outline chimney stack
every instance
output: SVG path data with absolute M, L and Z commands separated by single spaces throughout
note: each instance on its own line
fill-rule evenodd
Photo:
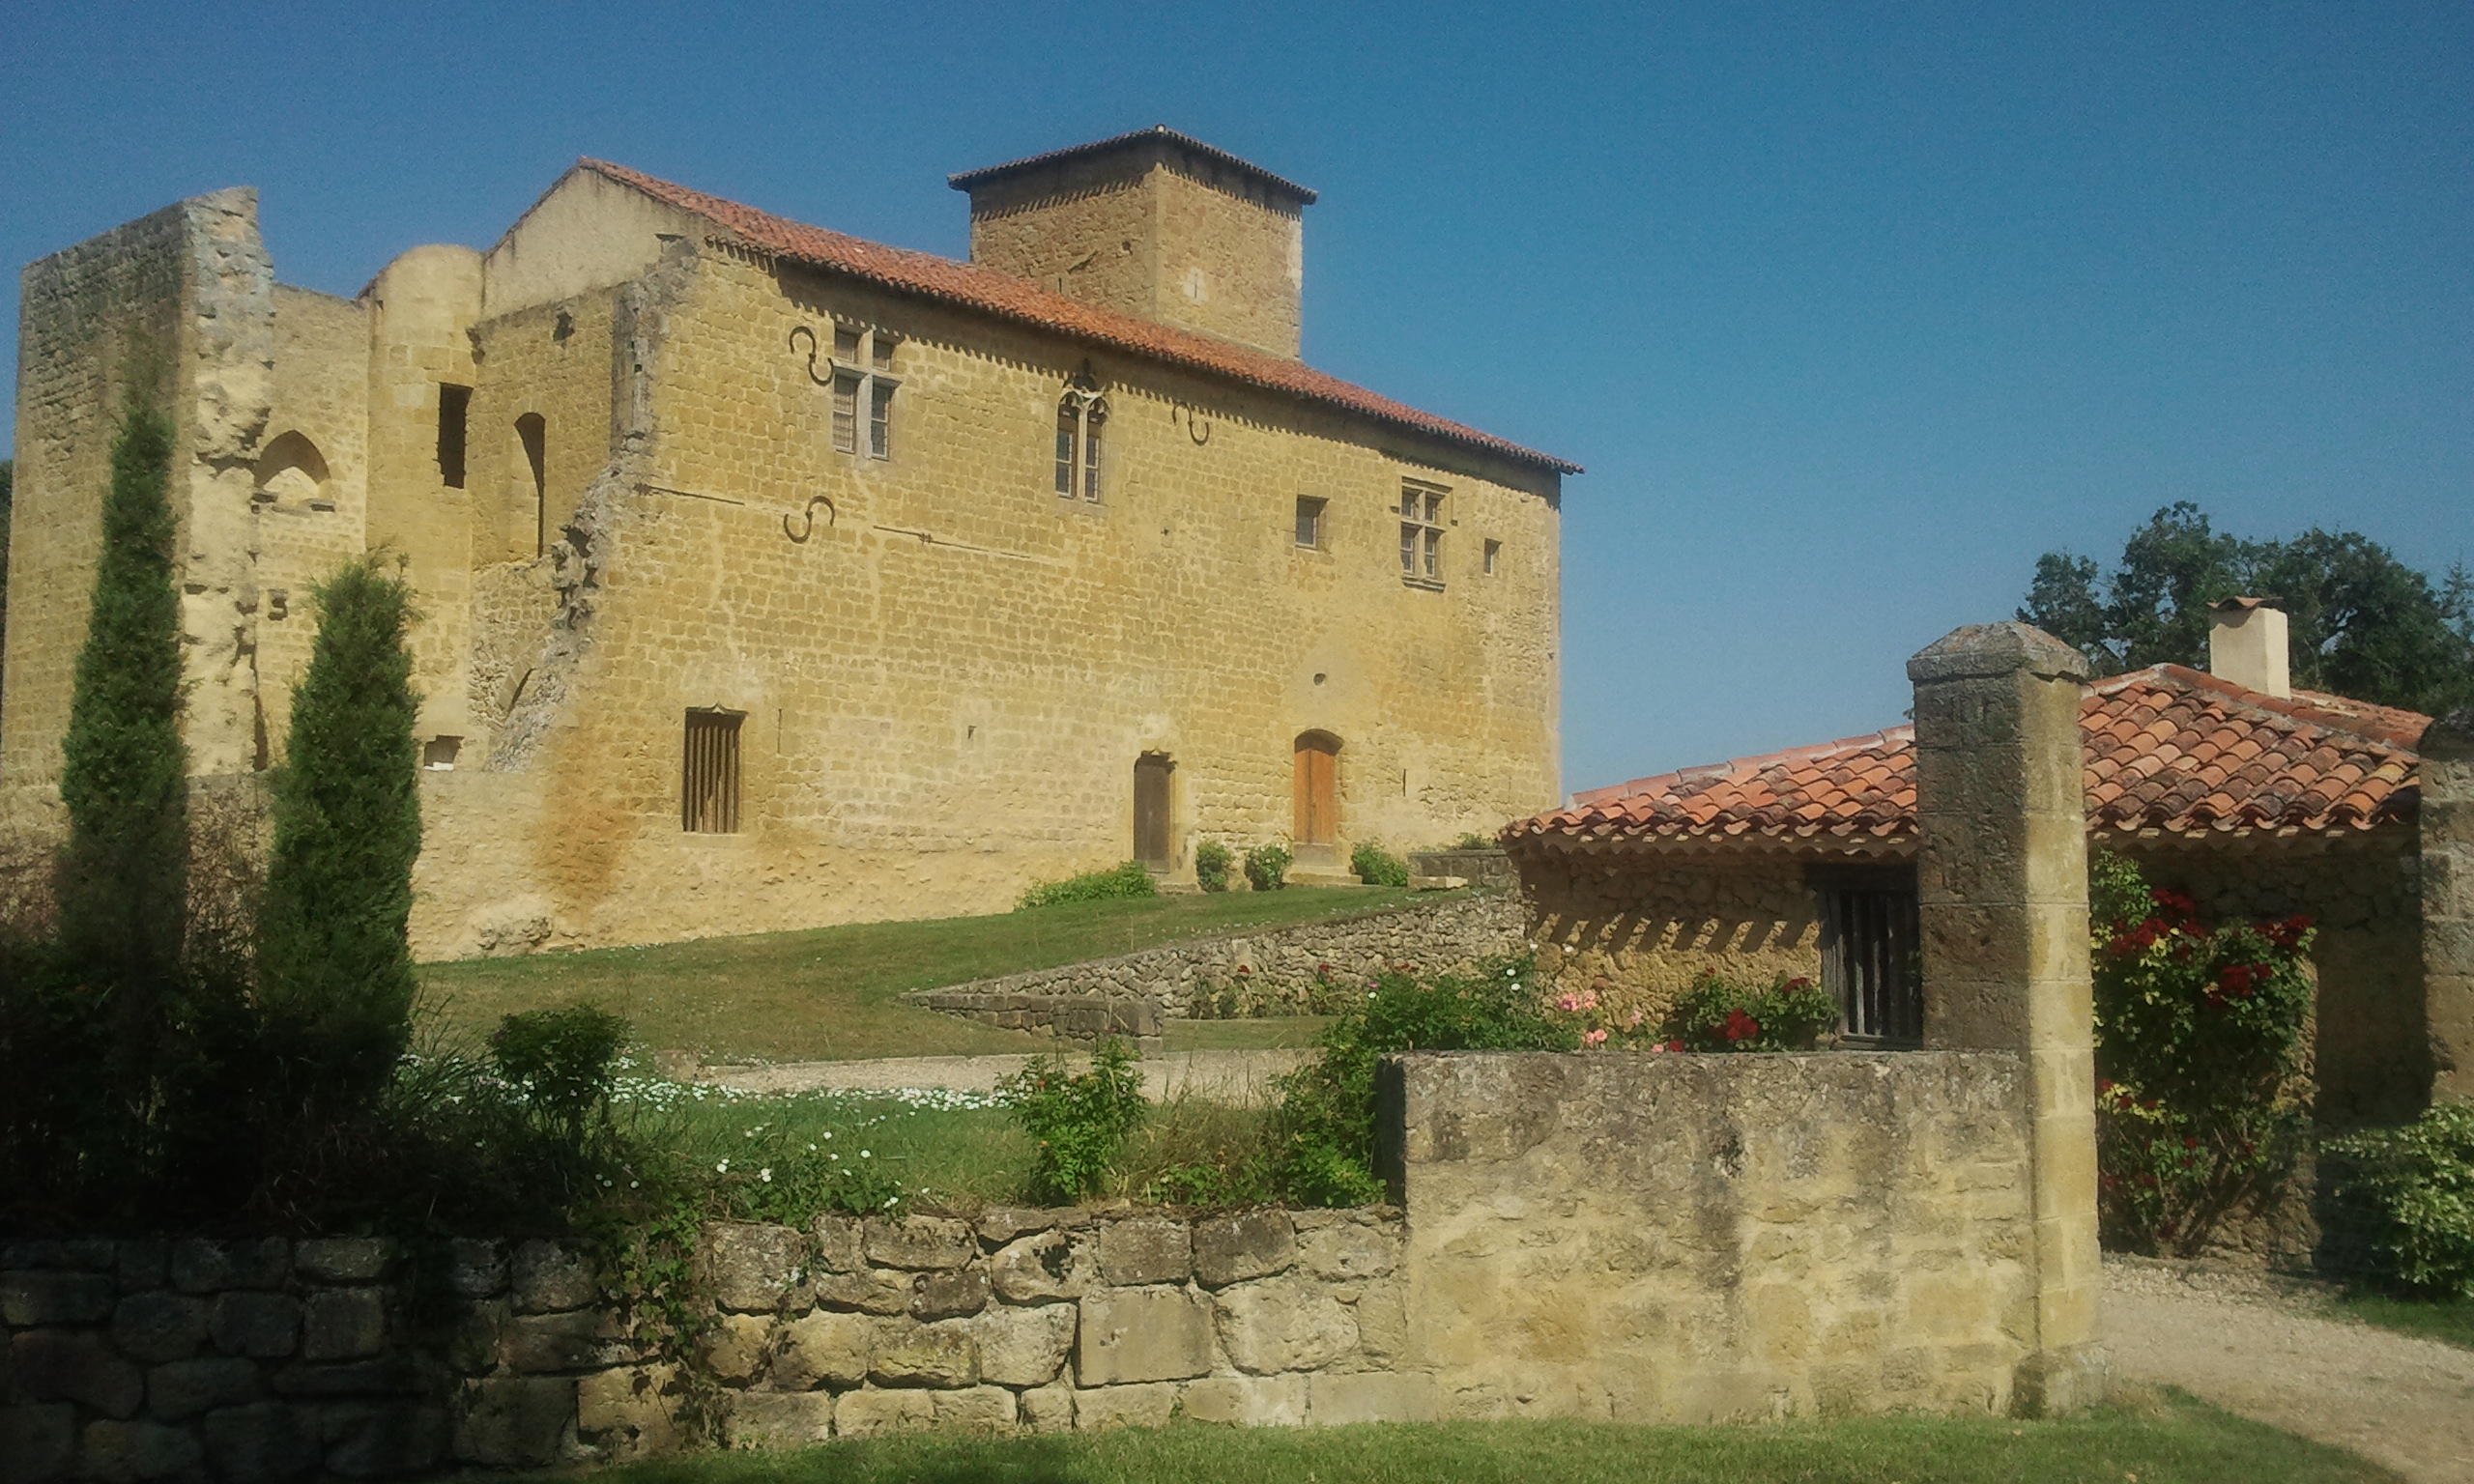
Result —
M 2275 698 L 2289 698 L 2292 694 L 2289 673 L 2287 615 L 2258 597 L 2228 598 L 2211 606 L 2212 620 L 2209 642 L 2209 671 L 2218 677 Z

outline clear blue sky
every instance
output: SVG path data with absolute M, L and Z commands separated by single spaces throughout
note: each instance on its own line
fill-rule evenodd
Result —
M 597 154 L 802 219 L 958 257 L 967 251 L 964 203 L 945 174 L 1164 121 L 1322 191 L 1307 218 L 1306 355 L 1338 376 L 1588 465 L 1566 488 L 1566 787 L 1876 728 L 1906 706 L 1903 658 L 1957 623 L 2007 616 L 2043 549 L 2112 555 L 2153 507 L 2190 498 L 2246 535 L 2348 526 L 2435 572 L 2474 555 L 2474 5 L 2455 3 L 1696 6 L 655 5 L 120 5 L 14 0 L 0 43 L 0 256 L 19 264 L 189 193 L 241 182 L 260 186 L 269 243 L 287 281 L 351 294 L 400 248 L 434 240 L 487 245 L 576 155 Z

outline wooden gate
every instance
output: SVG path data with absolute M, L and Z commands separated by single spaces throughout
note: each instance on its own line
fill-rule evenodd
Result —
M 1166 755 L 1143 754 L 1135 764 L 1134 858 L 1155 870 L 1165 870 L 1173 865 L 1171 815 L 1171 785 L 1174 763 Z

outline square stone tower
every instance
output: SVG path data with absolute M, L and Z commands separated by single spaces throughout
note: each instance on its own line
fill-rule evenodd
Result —
M 972 262 L 1098 305 L 1295 358 L 1301 344 L 1302 213 L 1317 194 L 1238 157 L 1162 126 L 949 178 L 951 186 L 970 195 Z

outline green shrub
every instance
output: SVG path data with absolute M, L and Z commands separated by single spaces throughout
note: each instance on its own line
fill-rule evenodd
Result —
M 596 1114 L 605 1112 L 615 1074 L 618 1055 L 627 1038 L 628 1022 L 590 1004 L 580 1003 L 563 1008 L 506 1014 L 491 1039 L 491 1055 L 500 1075 L 546 1124 L 578 1137 Z
M 2202 1247 L 2217 1220 L 2283 1179 L 2309 1135 L 2304 1094 L 2304 1028 L 2315 995 L 2305 957 L 2315 937 L 2307 918 L 2203 928 L 2188 895 L 2151 887 L 2134 864 L 2106 852 L 2092 861 L 2090 886 L 2100 1216 L 2108 1242 L 2144 1252 L 2192 1253 Z
M 347 566 L 316 591 L 320 618 L 310 663 L 294 696 L 286 758 L 273 780 L 273 842 L 258 935 L 260 1000 L 273 1031 L 290 1050 L 309 1098 L 346 1108 L 363 1102 L 384 1083 L 406 1046 L 416 981 L 408 940 L 413 870 L 420 843 L 417 712 L 406 635 L 412 616 L 408 587 L 366 558 Z
M 1458 836 L 1452 843 L 1451 849 L 1464 851 L 1483 850 L 1493 848 L 1495 842 L 1491 838 L 1474 831 L 1467 831 Z
M 1038 1142 L 1033 1175 L 1036 1195 L 1070 1202 L 1099 1192 L 1108 1183 L 1128 1135 L 1142 1122 L 1149 1108 L 1143 1097 L 1137 1051 L 1122 1040 L 1110 1036 L 1099 1045 L 1090 1072 L 1070 1073 L 1062 1057 L 1038 1057 L 999 1084 L 998 1093 L 1021 1126 Z
M 1380 1198 L 1384 1189 L 1372 1171 L 1376 1065 L 1383 1054 L 1411 1050 L 1573 1050 L 1580 1037 L 1548 1015 L 1536 990 L 1533 960 L 1526 955 L 1484 962 L 1470 976 L 1445 976 L 1422 985 L 1404 973 L 1385 973 L 1348 1013 L 1324 1031 L 1319 1058 L 1284 1079 L 1277 1167 L 1279 1183 L 1286 1198 L 1308 1205 L 1355 1205 Z
M 1409 883 L 1409 871 L 1404 862 L 1382 848 L 1378 842 L 1366 842 L 1354 846 L 1351 857 L 1351 869 L 1366 885 L 1385 887 L 1406 887 Z
M 1834 999 L 1808 979 L 1779 976 L 1758 988 L 1705 972 L 1676 998 L 1663 1031 L 1668 1048 L 1696 1052 L 1808 1050 L 1839 1022 L 1839 1009 Z
M 1084 872 L 1062 881 L 1035 883 L 1018 899 L 1017 910 L 1081 901 L 1157 897 L 1157 883 L 1140 862 L 1128 861 L 1108 870 Z
M 1205 841 L 1197 846 L 1194 860 L 1197 883 L 1202 891 L 1215 893 L 1227 891 L 1230 873 L 1235 865 L 1235 857 L 1226 845 L 1216 841 Z
M 2353 1164 L 2339 1184 L 2344 1195 L 2372 1213 L 2379 1223 L 2378 1246 L 2393 1275 L 2413 1287 L 2462 1299 L 2474 1299 L 2474 1101 L 2456 1101 L 2431 1106 L 2415 1124 L 2400 1128 L 2372 1130 L 2332 1142 L 2329 1150 Z
M 1294 863 L 1294 856 L 1284 845 L 1275 842 L 1249 849 L 1244 860 L 1244 871 L 1251 887 L 1257 891 L 1274 891 L 1284 888 L 1286 874 Z

